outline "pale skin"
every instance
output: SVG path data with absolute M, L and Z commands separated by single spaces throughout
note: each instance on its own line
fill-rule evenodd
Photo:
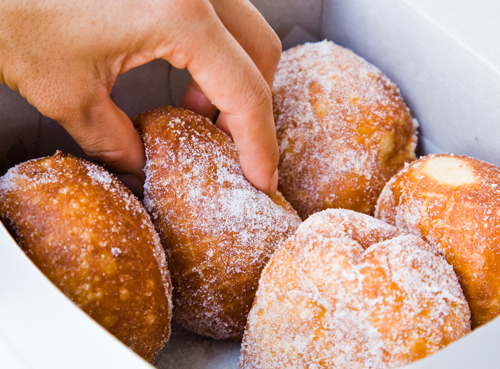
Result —
M 130 120 L 111 100 L 110 93 L 118 75 L 154 59 L 163 58 L 179 69 L 187 68 L 193 78 L 183 99 L 183 107 L 212 118 L 220 110 L 217 125 L 232 137 L 240 153 L 240 164 L 247 179 L 257 188 L 272 196 L 276 192 L 278 177 L 277 169 L 278 153 L 272 109 L 271 88 L 281 51 L 281 43 L 274 32 L 256 9 L 246 0 L 20 0 L 0 0 L 0 82 L 19 92 L 44 115 L 58 121 L 73 137 L 90 157 L 115 172 L 132 174 L 140 180 L 144 179 L 145 154 L 141 140 Z

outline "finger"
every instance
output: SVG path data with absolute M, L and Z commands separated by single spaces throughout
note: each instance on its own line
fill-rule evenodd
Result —
M 243 48 L 251 58 L 259 70 L 270 87 L 272 88 L 274 77 L 281 54 L 281 43 L 279 38 L 264 18 L 249 0 L 210 0 L 219 18 L 227 29 Z
M 243 48 L 253 61 L 270 87 L 272 88 L 274 77 L 281 54 L 281 43 L 278 37 L 257 9 L 247 0 L 238 1 L 228 0 L 211 0 L 212 4 L 223 24 Z M 230 135 L 230 130 L 227 120 L 226 115 L 222 113 L 217 120 L 216 125 Z M 271 181 L 271 188 L 273 193 L 277 190 L 278 174 L 276 170 Z
M 276 70 L 281 54 L 281 43 L 278 37 L 263 17 L 258 11 L 249 1 L 219 0 L 210 0 L 219 18 L 227 29 L 243 48 L 252 59 L 268 84 L 271 88 Z M 183 97 L 182 107 L 213 119 L 216 109 L 200 88 L 198 84 L 192 78 Z M 222 119 L 217 121 L 218 127 L 227 133 L 229 132 L 226 122 Z
M 207 97 L 193 78 L 191 78 L 182 101 L 181 107 L 188 109 L 194 112 L 209 118 L 211 121 L 217 112 L 217 109 Z
M 115 172 L 135 175 L 143 184 L 144 178 L 145 155 L 142 142 L 139 135 L 128 116 L 115 105 L 106 91 L 105 97 L 86 106 L 77 111 L 70 114 L 59 113 L 59 121 L 82 148 L 89 157 L 102 164 L 110 170 Z M 134 193 L 139 189 L 135 184 Z
M 219 109 L 224 116 L 225 121 L 239 151 L 241 167 L 247 179 L 257 188 L 273 196 L 275 190 L 272 179 L 276 171 L 278 160 L 278 152 L 272 108 L 271 91 L 269 86 L 256 66 L 245 51 L 219 20 L 216 15 L 206 11 L 204 27 L 196 28 L 201 33 L 192 35 L 188 41 L 179 46 L 177 55 L 183 55 L 184 59 L 171 55 L 164 56 L 176 66 L 182 68 L 186 66 L 205 94 Z
M 217 118 L 216 122 L 216 126 L 232 138 L 233 138 L 229 127 L 225 118 L 225 114 L 223 113 L 221 113 Z

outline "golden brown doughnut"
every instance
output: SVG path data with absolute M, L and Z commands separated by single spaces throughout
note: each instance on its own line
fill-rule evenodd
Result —
M 397 88 L 381 71 L 352 52 L 329 41 L 301 45 L 284 52 L 278 67 L 273 88 L 273 101 L 280 154 L 279 171 L 279 189 L 303 219 L 314 213 L 327 208 L 345 208 L 369 214 L 373 212 L 378 197 L 384 185 L 405 163 L 415 159 L 416 125 Z
M 470 306 L 472 318 L 472 328 L 477 327 L 500 315 L 500 168 L 470 157 L 451 155 L 429 155 L 418 160 L 408 166 L 387 183 L 378 201 L 376 217 L 421 237 L 426 241 L 442 250 L 447 260 L 454 268 Z
M 153 219 L 167 253 L 174 287 L 174 319 L 189 330 L 218 339 L 232 338 L 237 339 L 242 337 L 248 313 L 255 295 L 261 271 L 274 251 L 300 225 L 300 218 L 279 193 L 273 200 L 253 187 L 245 178 L 239 165 L 237 149 L 231 139 L 212 124 L 210 120 L 187 110 L 168 107 L 153 110 L 137 117 L 134 121 L 143 138 L 147 157 L 145 195 L 144 202 Z
M 151 361 L 169 338 L 172 306 L 171 295 L 171 285 L 164 252 L 150 219 L 144 208 L 125 186 L 101 167 L 78 158 L 58 152 L 53 156 L 29 161 L 12 168 L 0 180 L 0 217 L 16 239 L 19 245 L 44 274 L 65 294 L 84 311 L 102 326 L 146 360 Z
M 274 254 L 262 274 L 256 298 L 250 313 L 243 341 L 240 362 L 240 369 L 309 368 L 391 368 L 401 366 L 429 355 L 464 335 L 470 331 L 470 312 L 453 269 L 437 251 L 417 237 L 403 234 L 396 228 L 363 214 L 348 210 L 330 209 L 310 216 L 298 229 Z

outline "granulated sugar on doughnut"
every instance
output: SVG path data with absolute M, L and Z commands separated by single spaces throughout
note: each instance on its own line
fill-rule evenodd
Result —
M 307 43 L 284 52 L 278 67 L 273 88 L 273 101 L 280 154 L 279 171 L 279 189 L 304 220 L 313 213 L 328 208 L 345 208 L 369 214 L 373 212 L 378 197 L 385 183 L 408 162 L 415 159 L 416 135 L 416 125 L 397 88 L 381 71 L 352 52 L 329 41 Z
M 174 319 L 186 328 L 197 333 L 219 339 L 233 338 L 238 339 L 242 337 L 248 313 L 255 295 L 261 271 L 273 253 L 287 237 L 293 233 L 300 223 L 300 218 L 279 193 L 273 200 L 253 187 L 245 178 L 240 167 L 236 147 L 230 138 L 212 124 L 210 120 L 187 110 L 169 107 L 156 109 L 138 116 L 134 121 L 142 135 L 147 155 L 145 195 L 144 203 L 151 214 L 167 254 L 174 287 Z
M 408 166 L 387 183 L 379 199 L 376 216 L 383 220 L 420 237 L 441 250 L 456 272 L 470 306 L 472 318 L 472 328 L 477 327 L 500 315 L 500 168 L 482 161 L 465 156 L 447 155 L 429 155 L 418 160 Z
M 19 245 L 40 270 L 70 299 L 102 326 L 146 360 L 151 361 L 169 338 L 172 306 L 171 295 L 171 285 L 164 252 L 147 212 L 126 187 L 101 167 L 78 158 L 58 152 L 52 156 L 29 161 L 12 168 L 0 180 L 0 218 L 16 239 Z
M 262 274 L 256 298 L 250 313 L 243 341 L 240 362 L 240 369 L 303 368 L 395 368 L 422 358 L 442 348 L 470 331 L 470 312 L 453 269 L 436 250 L 416 236 L 403 234 L 394 227 L 363 214 L 347 210 L 329 209 L 309 217 L 298 229 L 274 254 Z

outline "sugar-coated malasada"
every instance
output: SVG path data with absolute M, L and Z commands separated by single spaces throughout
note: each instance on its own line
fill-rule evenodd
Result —
M 240 369 L 325 368 L 395 368 L 422 358 L 442 348 L 470 331 L 470 312 L 453 269 L 439 252 L 416 236 L 404 234 L 396 228 L 369 216 L 348 210 L 330 209 L 311 215 L 274 254 L 262 274 L 256 298 L 250 313 L 243 341 Z
M 328 41 L 297 46 L 284 52 L 278 67 L 273 87 L 273 101 L 278 142 L 280 151 L 279 172 L 279 190 L 303 219 L 314 213 L 327 208 L 345 208 L 369 214 L 373 212 L 378 197 L 385 183 L 408 162 L 415 159 L 416 125 L 395 84 L 378 69 L 351 51 Z
M 400 228 L 404 231 L 417 235 L 441 250 L 456 272 L 470 306 L 473 329 L 491 320 L 500 314 L 500 168 L 474 158 L 446 154 L 448 155 L 429 155 L 418 160 L 409 165 L 388 182 L 378 201 L 376 216 L 381 219 Z
M 248 313 L 255 295 L 261 271 L 273 253 L 287 237 L 293 233 L 300 223 L 300 218 L 279 193 L 273 200 L 253 187 L 245 178 L 240 167 L 236 147 L 229 137 L 213 125 L 210 120 L 187 110 L 168 107 L 153 110 L 136 117 L 134 121 L 142 135 L 147 155 L 145 195 L 144 203 L 151 214 L 166 250 L 174 288 L 174 319 L 189 330 L 219 339 L 242 337 Z

